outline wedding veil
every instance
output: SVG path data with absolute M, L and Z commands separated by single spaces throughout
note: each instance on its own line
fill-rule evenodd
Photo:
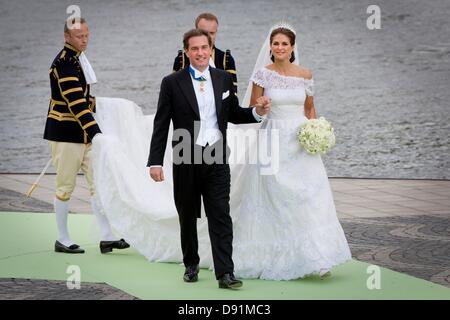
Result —
M 289 30 L 296 34 L 296 32 L 294 28 L 288 24 L 284 22 L 280 22 L 275 24 L 271 27 L 263 44 L 260 50 L 254 67 L 252 71 L 244 97 L 242 101 L 241 106 L 245 107 L 250 106 L 250 101 L 252 89 L 252 81 L 251 79 L 255 72 L 264 67 L 272 63 L 271 58 L 270 60 L 271 55 L 270 50 L 270 36 L 273 30 L 280 28 L 288 29 Z M 298 54 L 297 45 L 294 45 L 294 51 L 295 59 L 292 63 L 299 65 L 299 58 Z
M 258 131 L 261 127 L 262 123 L 246 124 L 241 124 L 237 126 L 230 123 L 228 133 L 228 144 L 231 150 L 230 160 L 231 177 L 233 188 L 231 188 L 230 199 L 230 206 L 234 212 L 238 212 L 240 210 L 235 210 L 241 202 L 243 195 L 241 191 L 246 180 L 246 166 L 244 165 L 250 154 L 257 152 L 258 148 L 256 139 L 250 139 L 248 146 L 244 146 L 234 143 L 241 138 L 239 131 L 236 134 L 235 129 L 242 130 L 254 130 Z M 284 28 L 289 30 L 296 34 L 294 28 L 285 22 L 280 22 L 271 27 L 263 44 L 259 52 L 256 62 L 252 71 L 244 97 L 240 105 L 243 107 L 250 107 L 250 102 L 253 84 L 252 79 L 255 73 L 262 68 L 272 63 L 271 59 L 270 44 L 270 36 L 273 30 L 280 28 Z M 294 51 L 295 59 L 293 63 L 298 65 L 298 53 L 297 46 L 294 46 Z M 240 216 L 236 213 L 233 217 L 234 221 L 238 221 Z M 234 131 L 234 136 L 238 139 L 233 139 L 230 133 Z M 236 159 L 235 163 L 233 165 L 233 159 Z

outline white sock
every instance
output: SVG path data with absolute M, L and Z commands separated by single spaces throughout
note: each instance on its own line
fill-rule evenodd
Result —
M 68 247 L 74 243 L 71 241 L 67 227 L 68 209 L 69 205 L 69 201 L 62 201 L 55 197 L 54 202 L 54 207 L 56 218 L 57 225 L 59 236 L 58 241 L 64 245 Z
M 96 218 L 98 224 L 100 228 L 101 238 L 102 241 L 112 241 L 117 240 L 117 239 L 112 232 L 109 222 L 106 216 L 107 215 L 105 215 L 101 213 L 99 208 L 94 197 L 92 197 L 91 200 L 91 204 L 92 210 Z

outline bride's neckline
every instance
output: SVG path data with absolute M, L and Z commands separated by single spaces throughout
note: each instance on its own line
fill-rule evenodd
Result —
M 282 77 L 288 78 L 301 79 L 305 80 L 306 81 L 311 79 L 306 79 L 303 77 L 293 76 L 289 76 L 283 75 L 279 73 L 274 70 L 272 70 L 266 67 L 263 68 L 265 69 L 273 73 L 274 73 L 279 76 Z

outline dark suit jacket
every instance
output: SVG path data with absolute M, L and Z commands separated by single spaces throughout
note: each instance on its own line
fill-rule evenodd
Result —
M 147 166 L 156 165 L 163 165 L 163 161 L 168 135 L 170 121 L 173 121 L 173 129 L 186 129 L 190 134 L 191 140 L 191 144 L 194 145 L 197 138 L 194 134 L 194 125 L 195 121 L 200 121 L 200 117 L 198 105 L 190 74 L 187 68 L 167 76 L 162 80 L 157 110 L 155 117 L 149 157 Z M 215 104 L 219 130 L 221 131 L 223 138 L 221 142 L 226 149 L 226 132 L 229 121 L 236 124 L 245 123 L 252 123 L 257 122 L 252 113 L 252 108 L 240 108 L 237 96 L 233 92 L 233 81 L 231 76 L 225 71 L 213 68 L 209 68 L 215 96 Z M 223 93 L 229 92 L 228 96 L 222 100 Z M 171 144 L 174 146 L 178 143 L 174 142 Z

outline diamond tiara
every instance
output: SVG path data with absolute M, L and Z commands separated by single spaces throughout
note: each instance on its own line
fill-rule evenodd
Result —
M 291 31 L 296 35 L 296 31 L 295 30 L 291 25 L 286 22 L 282 21 L 279 22 L 272 26 L 271 31 L 271 32 L 276 29 L 278 28 L 282 28 L 287 29 Z

